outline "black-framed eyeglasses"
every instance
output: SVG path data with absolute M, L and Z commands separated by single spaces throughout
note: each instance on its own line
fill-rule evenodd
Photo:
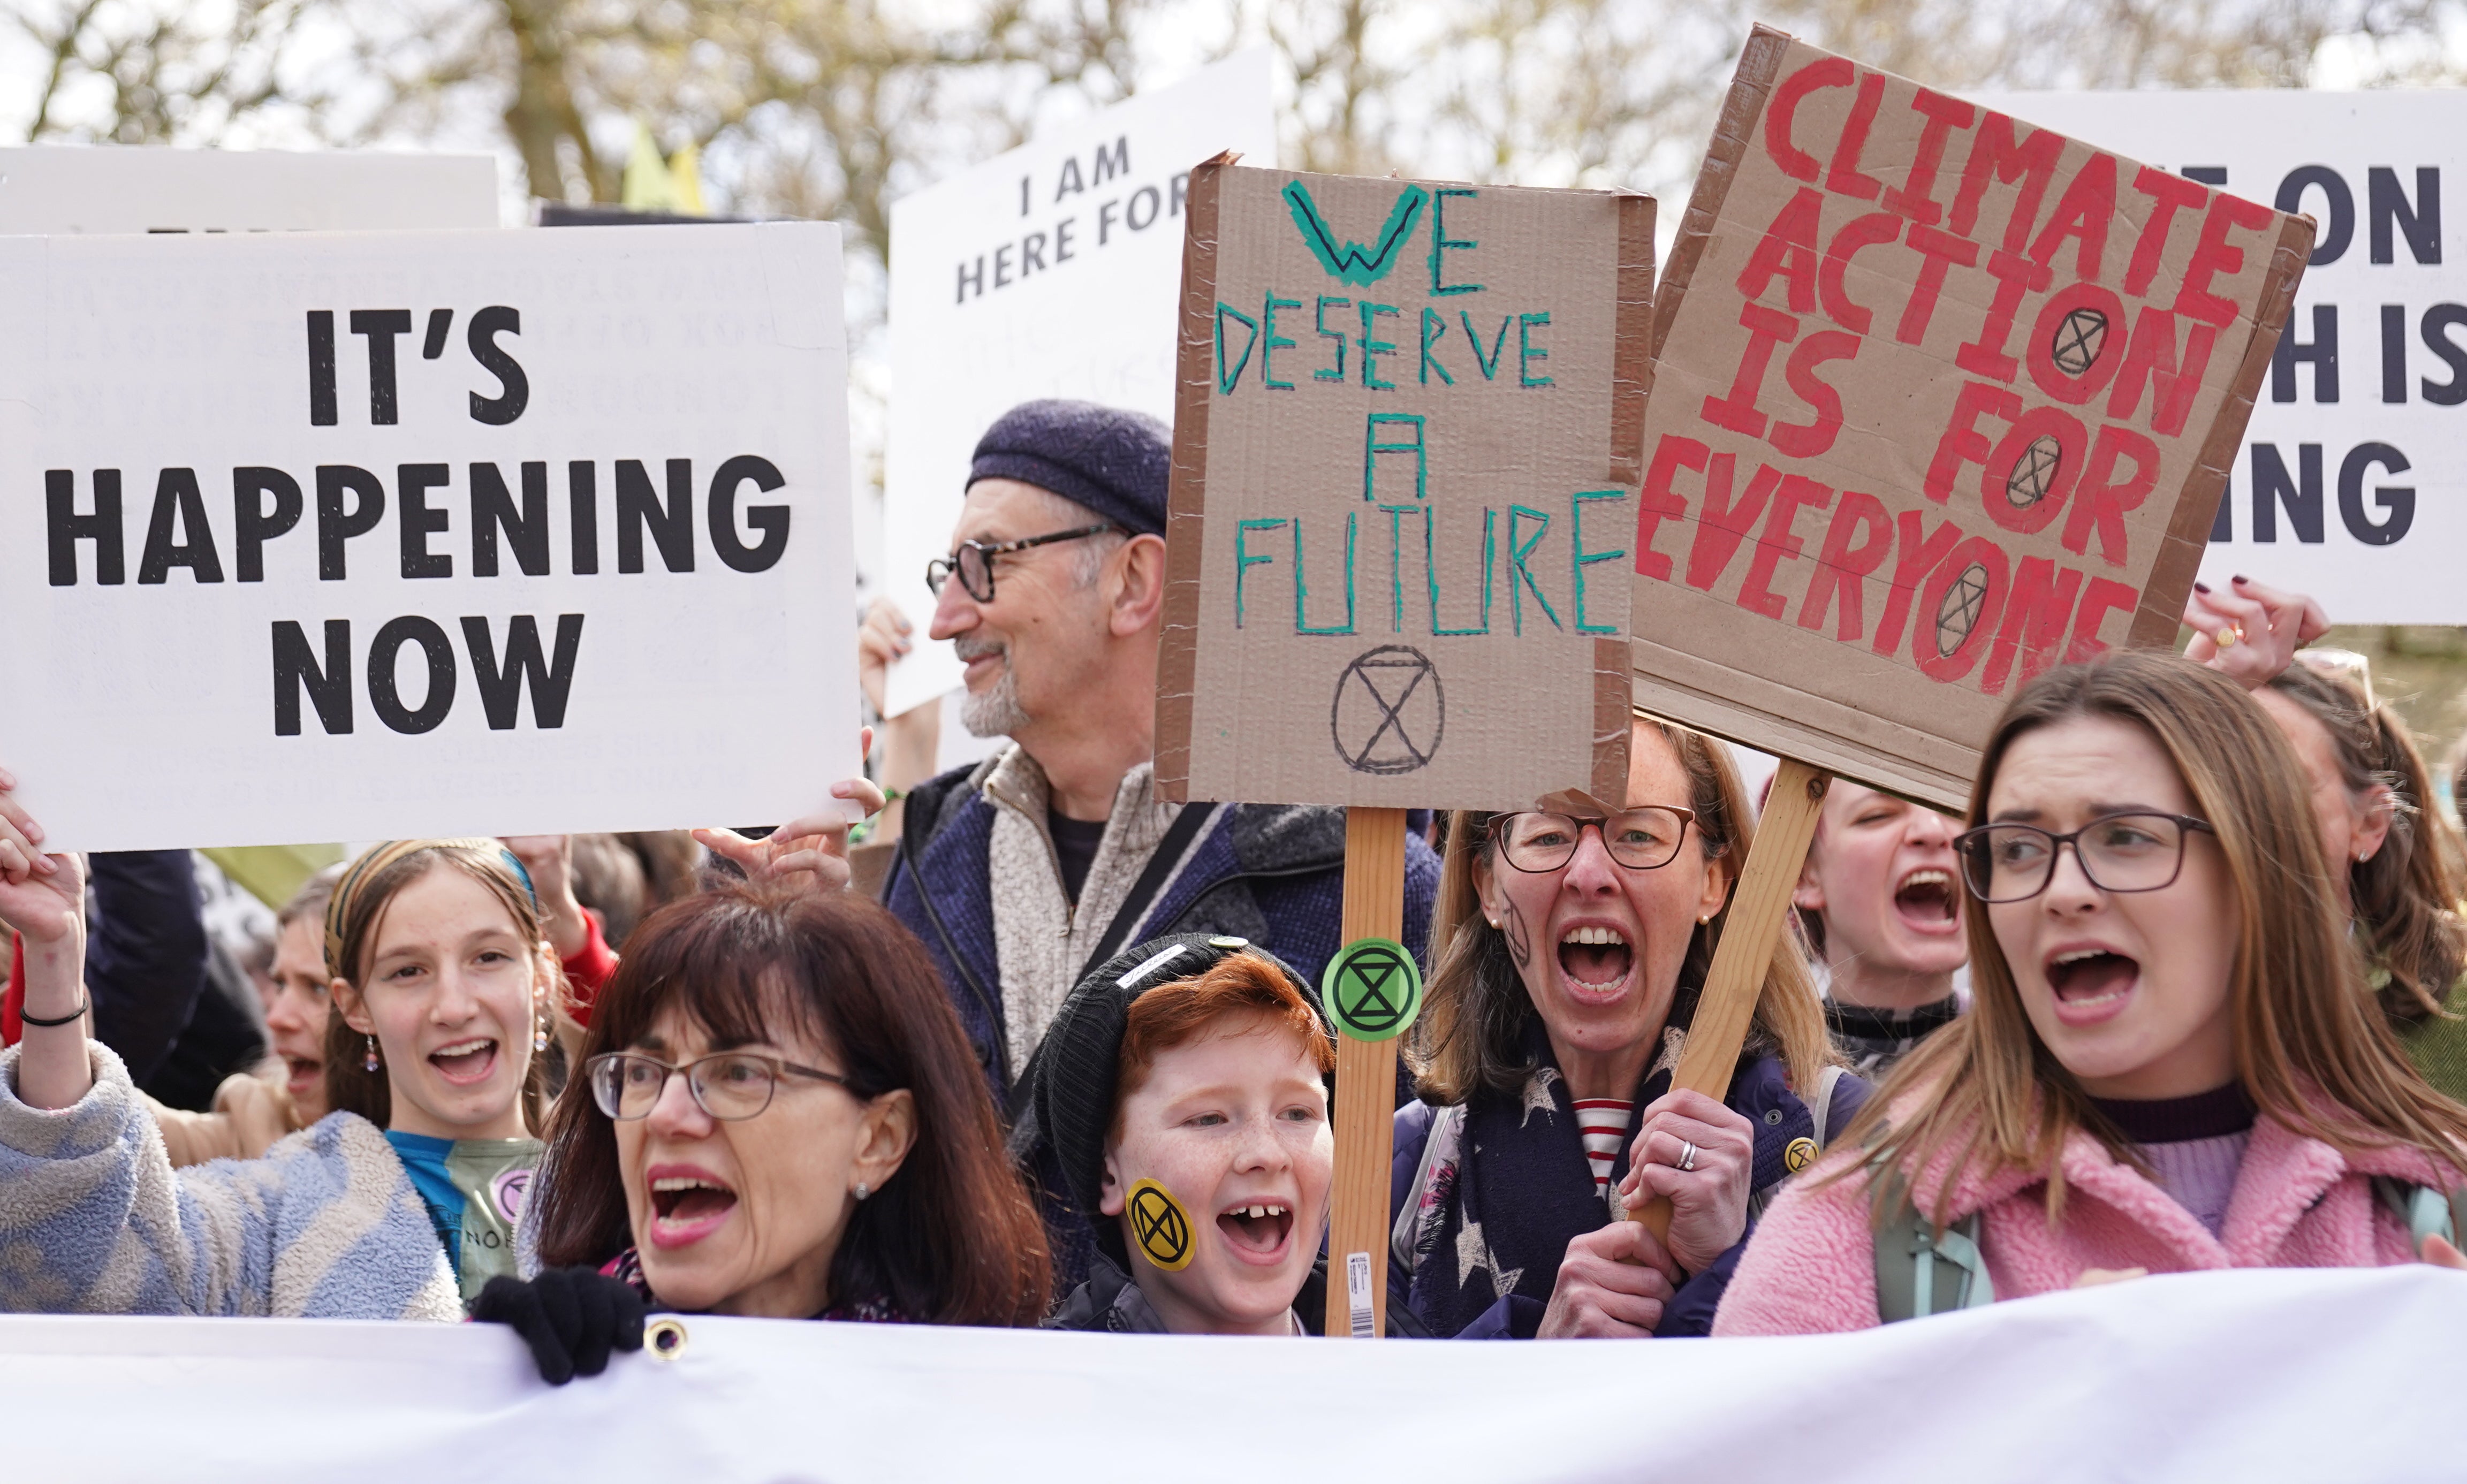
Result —
M 798 1075 L 849 1089 L 849 1079 L 840 1074 L 803 1067 L 767 1054 L 738 1051 L 713 1054 L 677 1067 L 640 1053 L 619 1052 L 594 1056 L 584 1066 L 596 1102 L 603 1113 L 615 1120 L 631 1121 L 647 1116 L 661 1098 L 670 1076 L 685 1075 L 693 1101 L 713 1119 L 735 1121 L 752 1118 L 767 1109 L 782 1075 Z
M 2088 881 L 2098 889 L 2112 893 L 2151 892 L 2174 884 L 2181 872 L 2187 838 L 2194 832 L 2217 834 L 2211 823 L 2197 818 L 2153 811 L 2121 811 L 2092 820 L 2075 831 L 2058 834 L 2026 824 L 1994 823 L 1965 831 L 1954 843 L 1961 862 L 1965 887 L 1983 904 L 2003 904 L 2032 899 L 2048 889 L 2061 850 L 2070 844 Z
M 1528 812 L 1500 816 L 1493 823 L 1494 839 L 1505 863 L 1522 872 L 1540 873 L 1563 868 L 1573 857 L 1586 828 L 1596 829 L 1616 865 L 1634 870 L 1656 869 L 1674 859 L 1695 816 L 1692 810 L 1669 806 L 1643 806 L 1608 817 L 1580 817 L 1546 812 Z
M 938 598 L 955 572 L 968 596 L 981 603 L 991 602 L 994 596 L 993 557 L 1047 545 L 1088 538 L 1122 529 L 1112 523 L 1102 523 L 1049 534 L 997 543 L 963 541 L 951 555 L 930 560 L 926 576 L 930 592 Z

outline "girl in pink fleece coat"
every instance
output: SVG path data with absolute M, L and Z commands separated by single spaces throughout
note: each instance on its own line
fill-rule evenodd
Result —
M 2467 1113 L 2415 1076 L 2363 985 L 2297 760 L 2269 717 L 2225 676 L 2170 656 L 2120 654 L 2045 674 L 2016 696 L 1986 746 L 1959 849 L 1965 885 L 1980 909 L 1968 915 L 1976 1007 L 1904 1061 L 1831 1157 L 1784 1190 L 1755 1229 L 1714 1321 L 1716 1336 L 1842 1332 L 1879 1324 L 1876 1229 L 1905 1217 L 1901 1190 L 1938 1232 L 1978 1214 L 1978 1245 L 1997 1299 L 2028 1296 L 2121 1274 L 2268 1266 L 2379 1266 L 2415 1258 L 2410 1231 L 2374 1191 L 2374 1176 L 2446 1193 L 2467 1181 Z M 2426 1255 L 2456 1259 L 2435 1238 Z

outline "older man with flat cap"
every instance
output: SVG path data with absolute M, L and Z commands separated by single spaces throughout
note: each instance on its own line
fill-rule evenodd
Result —
M 974 734 L 1012 739 L 990 758 L 918 785 L 908 798 L 897 855 L 883 898 L 934 956 L 995 1091 L 1005 1102 L 1080 974 L 1131 944 L 1170 933 L 1220 933 L 1259 943 L 1315 980 L 1340 943 L 1344 816 L 1336 809 L 1269 804 L 1168 804 L 1156 797 L 1152 768 L 1156 673 L 1166 575 L 1165 527 L 1171 434 L 1154 417 L 1082 402 L 1043 399 L 1013 408 L 988 429 L 977 447 L 952 552 L 928 573 L 938 597 L 930 637 L 952 641 L 966 668 L 962 721 Z M 1408 842 L 1406 940 L 1422 951 L 1438 874 L 1436 855 L 1417 840 Z

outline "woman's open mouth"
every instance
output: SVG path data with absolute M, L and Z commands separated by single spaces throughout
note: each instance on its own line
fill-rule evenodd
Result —
M 323 1086 L 324 1065 L 321 1060 L 288 1056 L 283 1058 L 287 1070 L 286 1089 L 294 1097 L 302 1096 Z
M 498 1043 L 491 1038 L 472 1038 L 449 1044 L 429 1054 L 427 1060 L 450 1085 L 472 1086 L 485 1082 L 493 1071 L 497 1060 Z
M 2098 1023 L 2121 1012 L 2139 981 L 2139 960 L 2104 948 L 2084 947 L 2059 952 L 2048 960 L 2046 971 L 2057 1018 L 2068 1024 L 2079 1026 Z
M 648 1234 L 654 1246 L 664 1248 L 680 1248 L 703 1239 L 726 1221 L 737 1203 L 737 1194 L 717 1178 L 700 1171 L 654 1171 L 647 1180 L 652 1212 Z
M 1892 898 L 1895 909 L 1905 922 L 1925 932 L 1945 932 L 1958 923 L 1958 903 L 1955 884 L 1949 870 L 1923 867 L 1905 876 Z
M 1556 954 L 1564 976 L 1575 993 L 1588 998 L 1608 998 L 1623 988 L 1634 965 L 1635 952 L 1625 933 L 1617 928 L 1589 924 L 1565 930 Z
M 1254 1263 L 1272 1264 L 1284 1256 L 1294 1224 L 1290 1205 L 1279 1201 L 1231 1204 L 1217 1219 L 1217 1225 L 1237 1256 Z

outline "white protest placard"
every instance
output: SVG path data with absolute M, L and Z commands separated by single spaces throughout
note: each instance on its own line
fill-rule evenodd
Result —
M 886 710 L 897 716 L 960 686 L 962 670 L 949 645 L 925 639 L 933 601 L 923 582 L 928 561 L 948 553 L 974 446 L 985 428 L 1009 407 L 1039 397 L 1073 397 L 1148 413 L 1171 422 L 1185 200 L 1190 168 L 1229 148 L 1272 164 L 1276 146 L 1267 52 L 1260 48 L 1216 63 L 1177 85 L 1115 105 L 894 203 L 892 213 L 890 321 L 893 382 L 886 456 L 884 591 L 916 625 L 915 647 L 890 673 Z
M 1251 1484 L 1262 1464 L 1226 1421 L 1231 1399 L 1278 1398 L 1310 1440 L 1311 1477 L 1394 1478 L 1432 1458 L 1448 1480 L 1957 1481 L 2014 1473 L 2037 1480 L 2328 1480 L 2352 1484 L 2445 1478 L 2458 1445 L 2448 1406 L 2391 1398 L 2391 1376 L 2440 1374 L 2467 1319 L 2467 1278 L 2422 1265 L 2377 1270 L 2282 1269 L 2162 1275 L 1966 1310 L 1848 1335 L 1618 1344 L 1503 1344 L 1126 1335 L 683 1316 L 688 1340 L 673 1361 L 621 1354 L 604 1374 L 551 1387 L 507 1326 L 311 1320 L 0 1316 L 0 1391 L 12 1479 L 427 1484 L 485 1466 L 509 1479 L 898 1480 L 933 1484 L 1132 1479 L 1191 1484 Z
M 498 224 L 497 162 L 486 154 L 194 149 L 156 146 L 48 145 L 0 148 L 0 235 L 490 228 Z
M 0 550 L 9 620 L 0 650 L 0 753 L 59 848 L 120 849 L 781 822 L 820 803 L 857 762 L 840 240 L 835 225 L 653 227 L 627 233 L 455 233 L 0 238 Z
M 2452 247 L 2451 222 L 2467 162 L 2467 103 L 2457 92 L 2209 90 L 2178 92 L 2017 93 L 1980 101 L 2285 211 L 2311 214 L 2320 225 L 2315 250 L 2235 462 L 2200 573 L 2214 586 L 2238 573 L 2318 596 L 2337 623 L 2467 624 L 2467 586 L 2456 579 L 2457 555 L 2467 549 L 2467 238 Z

